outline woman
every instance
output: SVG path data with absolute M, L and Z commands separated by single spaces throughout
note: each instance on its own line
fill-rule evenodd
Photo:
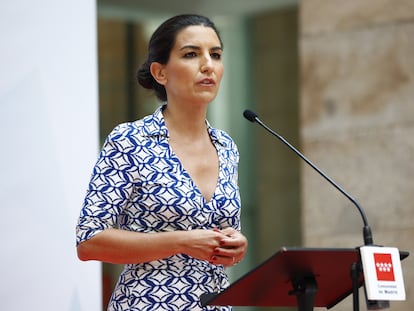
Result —
M 243 259 L 247 246 L 247 240 L 240 232 L 240 198 L 237 182 L 238 151 L 233 141 L 225 132 L 212 128 L 206 120 L 207 106 L 216 97 L 223 73 L 222 55 L 223 49 L 220 37 L 213 23 L 206 17 L 195 15 L 180 15 L 167 20 L 155 31 L 150 40 L 147 60 L 140 68 L 137 75 L 139 83 L 146 88 L 153 89 L 160 100 L 167 103 L 157 109 L 155 113 L 135 122 L 121 124 L 112 131 L 106 140 L 93 172 L 77 227 L 77 249 L 80 260 L 94 260 L 125 265 L 109 303 L 108 310 L 230 310 L 230 308 L 200 307 L 200 294 L 220 291 L 229 285 L 224 268 L 231 266 Z

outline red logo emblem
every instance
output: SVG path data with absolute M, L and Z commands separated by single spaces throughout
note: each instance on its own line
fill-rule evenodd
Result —
M 393 267 L 392 258 L 391 254 L 374 253 L 374 258 L 376 269 L 377 280 L 380 281 L 395 281 L 394 271 Z

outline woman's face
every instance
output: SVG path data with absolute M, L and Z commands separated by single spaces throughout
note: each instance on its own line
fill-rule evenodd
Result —
M 189 26 L 180 31 L 177 35 L 174 47 L 171 51 L 168 63 L 163 65 L 162 72 L 165 78 L 163 85 L 165 86 L 169 103 L 174 101 L 185 102 L 209 103 L 215 98 L 218 92 L 223 73 L 222 54 L 222 49 L 219 38 L 212 28 L 203 26 Z

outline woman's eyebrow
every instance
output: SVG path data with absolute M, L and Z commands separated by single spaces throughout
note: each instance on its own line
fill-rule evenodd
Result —
M 188 49 L 192 49 L 199 50 L 201 49 L 201 47 L 194 45 L 185 45 L 181 47 L 180 50 Z M 221 52 L 222 48 L 221 46 L 216 46 L 211 48 L 208 50 L 215 51 L 220 50 Z

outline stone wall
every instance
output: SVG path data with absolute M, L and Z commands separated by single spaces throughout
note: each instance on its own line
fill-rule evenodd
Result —
M 414 2 L 410 0 L 353 0 L 349 1 L 329 0 L 303 0 L 300 4 L 301 129 L 301 140 L 304 153 L 350 194 L 356 198 L 365 210 L 376 244 L 395 247 L 412 252 L 414 229 L 414 25 Z M 302 205 L 303 237 L 305 246 L 354 247 L 363 244 L 361 218 L 353 204 L 304 163 L 302 169 Z M 414 310 L 414 279 L 413 254 L 402 262 L 407 298 L 406 302 L 392 302 L 391 310 Z M 348 299 L 334 310 L 350 310 L 352 301 Z M 365 311 L 365 305 L 361 295 L 361 309 Z

